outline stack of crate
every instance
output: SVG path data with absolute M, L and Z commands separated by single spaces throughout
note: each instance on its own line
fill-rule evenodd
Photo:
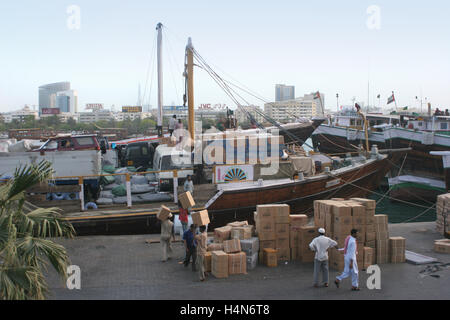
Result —
M 402 237 L 390 237 L 389 240 L 389 251 L 390 257 L 389 261 L 392 263 L 404 263 L 406 260 L 405 255 L 406 243 L 406 239 Z
M 254 215 L 256 230 L 259 240 L 259 250 L 260 248 L 259 259 L 260 263 L 264 263 L 264 249 L 268 248 L 276 250 L 278 261 L 290 261 L 290 226 L 289 222 L 290 214 L 290 207 L 286 204 L 271 204 L 269 205 L 258 205 L 257 210 Z
M 290 215 L 290 245 L 289 243 L 291 254 L 291 261 L 301 261 L 300 232 L 300 228 L 307 225 L 308 221 L 308 216 L 301 214 L 297 215 Z
M 438 196 L 437 200 L 436 209 L 436 231 L 442 235 L 445 236 L 449 231 L 449 222 L 450 202 L 450 193 L 446 193 L 448 194 L 443 194 Z
M 389 263 L 389 243 L 388 220 L 388 216 L 383 214 L 374 216 L 374 221 L 376 241 L 376 255 L 375 253 L 376 259 L 377 264 Z

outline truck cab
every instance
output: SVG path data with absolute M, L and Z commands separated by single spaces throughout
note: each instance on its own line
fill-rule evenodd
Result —
M 68 151 L 95 150 L 99 150 L 101 149 L 97 139 L 96 135 L 80 135 L 78 136 L 68 135 L 66 136 L 62 136 L 51 138 L 44 143 L 41 147 L 32 151 L 39 152 L 43 152 L 64 151 Z
M 141 167 L 145 170 L 152 168 L 153 164 L 153 160 L 155 152 L 155 147 L 158 143 L 142 142 L 135 142 L 127 145 L 126 148 L 122 149 L 120 155 L 120 163 L 122 167 L 133 166 L 137 168 Z
M 181 150 L 177 150 L 176 147 L 169 147 L 165 145 L 159 145 L 155 150 L 153 161 L 153 169 L 156 171 L 168 171 L 156 173 L 156 176 L 159 182 L 161 190 L 170 190 L 173 186 L 173 171 L 168 170 L 178 170 L 178 183 L 183 184 L 188 175 L 193 175 L 193 170 L 192 157 L 191 153 Z

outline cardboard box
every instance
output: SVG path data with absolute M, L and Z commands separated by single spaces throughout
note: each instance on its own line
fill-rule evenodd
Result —
M 370 247 L 364 247 L 364 259 L 363 266 L 362 264 L 363 269 L 367 269 L 370 265 L 374 264 L 374 249 Z
M 211 259 L 211 273 L 217 278 L 227 278 L 228 276 L 228 268 L 229 263 L 228 254 L 222 251 L 212 251 L 211 254 L 212 258 Z
M 264 241 L 260 239 L 259 238 L 259 243 L 260 251 L 262 251 L 267 248 L 276 249 L 276 244 L 275 240 Z
M 299 246 L 300 240 L 300 227 L 298 226 L 291 226 L 289 236 L 290 234 L 290 240 L 289 244 L 290 248 L 295 248 Z
M 389 238 L 389 233 L 387 232 L 376 232 L 375 235 L 377 241 L 380 240 L 388 240 Z
M 247 226 L 245 227 L 232 227 L 231 234 L 231 239 L 250 239 L 252 236 L 252 228 Z
M 332 269 L 339 271 L 343 271 L 345 266 L 344 258 L 344 254 L 335 249 L 331 249 L 329 252 L 329 267 Z
M 350 198 L 350 200 L 357 202 L 366 207 L 366 209 L 375 209 L 376 207 L 376 201 L 374 200 L 362 198 Z
M 193 212 L 191 215 L 192 219 L 194 224 L 198 226 L 204 226 L 210 223 L 209 215 L 207 210 L 201 210 L 203 211 Z
M 258 261 L 258 252 L 256 252 L 251 255 L 247 255 L 246 257 L 247 261 L 247 270 L 252 270 L 256 268 Z
M 370 215 L 369 216 L 368 211 L 366 211 L 366 225 L 374 225 L 375 223 L 374 212 L 372 213 L 374 214 Z
M 436 240 L 434 244 L 434 251 L 440 253 L 450 253 L 450 239 L 442 239 L 440 240 Z
M 277 260 L 280 261 L 290 261 L 290 248 L 288 247 L 286 248 L 277 248 Z
M 336 241 L 338 244 L 337 248 L 343 248 L 345 245 L 345 239 L 351 234 L 349 233 L 344 233 L 342 234 L 335 234 L 332 239 Z
M 190 192 L 188 190 L 187 192 L 180 194 L 178 198 L 181 203 L 182 207 L 185 209 L 187 209 L 194 206 L 195 204 L 195 202 Z
M 318 231 L 317 232 L 318 228 L 315 226 L 304 226 L 300 227 L 300 242 L 303 243 L 301 244 L 306 243 L 308 246 L 312 240 L 318 236 L 319 236 Z
M 257 205 L 257 220 L 263 221 L 264 220 L 270 220 L 275 222 L 276 209 L 273 208 L 273 205 Z
M 289 248 L 290 238 L 278 238 L 275 240 L 276 244 L 276 249 L 282 249 Z
M 249 239 L 240 240 L 241 250 L 247 254 L 247 256 L 254 255 L 252 254 L 258 253 L 258 252 L 260 248 L 259 244 L 259 240 L 257 237 L 253 237 Z
M 315 254 L 315 252 L 308 249 L 304 249 L 300 251 L 300 261 L 305 263 L 310 262 L 314 262 Z
M 366 235 L 368 233 L 375 233 L 375 228 L 373 224 L 368 225 L 367 223 L 365 226 L 366 231 Z
M 224 247 L 224 251 L 227 253 L 234 253 L 239 252 L 241 251 L 240 240 L 238 239 L 233 239 L 231 240 L 225 240 L 223 243 Z
M 275 226 L 276 238 L 289 238 L 290 226 L 289 224 L 276 224 Z
M 229 266 L 228 273 L 229 275 L 236 274 L 246 274 L 247 272 L 247 267 L 246 269 L 247 263 L 247 257 L 245 253 L 243 252 L 240 252 L 236 253 L 231 253 L 228 255 L 229 261 Z
M 291 226 L 303 226 L 307 224 L 308 223 L 308 219 L 307 215 L 301 214 L 297 214 L 299 215 L 291 215 L 289 216 L 290 222 L 289 222 Z
M 399 248 L 406 248 L 406 239 L 402 237 L 390 237 L 389 239 L 389 243 L 390 249 Z
M 207 251 L 223 251 L 223 243 L 212 243 L 207 246 Z
M 248 225 L 248 222 L 246 221 L 237 221 L 229 223 L 228 222 L 227 226 L 236 227 L 243 227 Z
M 211 252 L 206 252 L 204 255 L 204 264 L 205 272 L 211 272 L 212 256 Z
M 376 263 L 379 264 L 384 263 L 388 263 L 389 261 L 389 240 L 387 239 L 385 240 L 376 240 Z
M 301 257 L 299 253 L 299 248 L 297 247 L 293 247 L 295 248 L 290 248 L 290 253 L 291 261 L 300 261 L 301 259 Z
M 161 220 L 162 221 L 167 220 L 169 215 L 171 212 L 169 208 L 163 205 L 161 205 L 160 209 L 157 214 L 157 219 Z
M 318 228 L 322 227 L 323 229 L 325 226 L 325 218 L 326 214 L 332 210 L 332 206 L 334 203 L 338 203 L 337 201 L 327 200 L 316 200 L 313 202 L 314 208 L 314 225 Z
M 276 225 L 274 220 L 268 220 L 270 219 L 264 220 L 260 220 L 259 218 L 256 222 L 256 229 L 258 233 L 258 234 L 262 232 L 271 233 L 275 233 L 276 229 L 275 228 Z
M 380 215 L 374 215 L 374 221 L 376 225 L 388 225 L 388 216 L 383 214 L 378 214 Z
M 277 262 L 278 260 L 277 255 L 277 251 L 276 249 L 266 248 L 263 250 L 264 258 L 264 264 L 269 267 L 277 267 Z
M 357 241 L 363 243 L 366 241 L 366 234 L 365 225 L 361 225 L 353 227 L 358 231 L 357 236 Z
M 365 240 L 366 244 L 368 242 L 375 241 L 376 239 L 376 233 L 374 232 L 367 232 L 366 230 L 366 235 Z
M 366 239 L 365 245 L 366 247 L 370 247 L 375 249 L 376 247 L 376 242 L 375 240 L 367 241 Z
M 220 243 L 226 240 L 229 240 L 231 236 L 231 233 L 232 227 L 228 226 L 223 226 L 225 227 L 215 228 L 214 233 L 214 241 L 218 243 Z
M 289 205 L 285 204 L 275 204 L 271 206 L 273 206 L 275 213 L 275 222 L 278 224 L 289 224 L 290 220 L 290 216 L 289 218 L 290 213 L 290 209 Z

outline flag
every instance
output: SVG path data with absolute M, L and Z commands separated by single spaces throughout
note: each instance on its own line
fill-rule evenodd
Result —
M 394 93 L 392 93 L 392 96 L 388 98 L 387 104 L 389 104 L 395 101 Z
M 318 90 L 314 95 L 314 99 L 320 99 L 320 94 Z
M 404 110 L 408 110 L 408 106 L 407 106 L 402 109 Z
M 355 103 L 355 107 L 357 110 L 357 112 L 360 111 L 361 107 L 360 108 L 359 104 Z
M 377 99 L 380 99 L 381 95 L 379 93 L 377 96 Z

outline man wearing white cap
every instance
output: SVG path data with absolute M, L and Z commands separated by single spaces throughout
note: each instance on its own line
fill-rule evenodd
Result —
M 319 236 L 314 239 L 309 245 L 310 249 L 315 252 L 314 269 L 314 287 L 318 288 L 319 277 L 319 273 L 322 269 L 322 275 L 324 286 L 328 287 L 329 272 L 328 265 L 328 255 L 327 251 L 329 248 L 337 246 L 337 242 L 325 236 L 325 228 L 318 228 Z
M 171 237 L 174 241 L 175 240 L 173 227 L 174 223 L 170 220 L 173 216 L 170 212 L 169 215 L 167 219 L 161 222 L 161 231 L 160 240 L 162 251 L 162 262 L 166 262 L 170 258 L 169 254 L 172 252 L 171 243 Z

